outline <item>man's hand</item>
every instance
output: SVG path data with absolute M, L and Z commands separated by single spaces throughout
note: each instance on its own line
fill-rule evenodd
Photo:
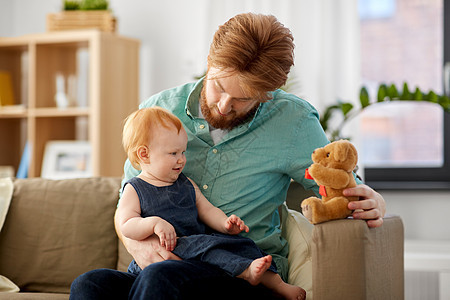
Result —
M 232 215 L 226 219 L 225 225 L 225 229 L 228 234 L 238 234 L 243 231 L 248 232 L 249 232 L 249 227 L 245 225 L 244 221 L 235 215 Z
M 122 236 L 122 240 L 129 253 L 131 254 L 138 265 L 142 270 L 147 266 L 153 263 L 160 262 L 166 260 L 181 260 L 180 258 L 160 245 L 160 241 L 158 236 L 153 235 L 148 238 L 144 240 L 139 241 L 133 240 L 123 237 Z
M 359 196 L 361 200 L 357 201 L 353 201 L 348 204 L 348 208 L 351 210 L 356 210 L 353 214 L 353 218 L 367 220 L 368 227 L 380 227 L 383 223 L 383 218 L 385 214 L 386 210 L 386 206 L 384 198 L 378 193 L 368 186 L 363 184 L 360 184 L 353 188 L 348 188 L 343 191 L 344 196 Z

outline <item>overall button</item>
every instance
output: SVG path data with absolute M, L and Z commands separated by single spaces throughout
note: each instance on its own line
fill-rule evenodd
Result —
M 206 126 L 202 124 L 200 125 L 199 126 L 200 129 L 204 129 L 205 127 Z
M 213 149 L 212 151 L 215 155 L 216 153 L 217 155 L 218 151 L 217 149 Z
M 208 189 L 208 185 L 204 184 L 206 185 L 203 185 L 203 189 L 206 190 Z

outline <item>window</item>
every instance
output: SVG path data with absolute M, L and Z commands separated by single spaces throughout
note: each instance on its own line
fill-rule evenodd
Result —
M 380 167 L 389 168 L 428 167 L 442 167 L 444 163 L 443 140 L 443 114 L 442 107 L 437 104 L 426 102 L 406 102 L 396 101 L 394 102 L 385 102 L 373 105 L 369 107 L 362 113 L 361 120 L 361 131 L 364 133 L 362 137 L 362 159 L 365 167 L 374 168 Z
M 359 1 L 359 5 L 358 8 L 360 17 L 362 20 L 371 19 L 376 19 L 387 18 L 391 17 L 395 14 L 396 4 L 396 0 L 365 0 L 363 1 Z
M 383 0 L 374 5 L 375 0 L 359 0 L 361 23 L 361 45 L 362 85 L 366 86 L 373 97 L 380 83 L 389 84 L 393 83 L 399 87 L 406 81 L 411 88 L 419 87 L 423 91 L 432 90 L 439 94 L 444 93 L 444 62 L 450 62 L 450 17 L 450 0 Z M 361 116 L 361 161 L 364 168 L 365 182 L 377 189 L 450 189 L 450 114 L 443 111 L 442 107 L 433 103 L 419 102 L 406 105 L 401 100 L 385 104 L 372 104 Z M 448 18 L 444 19 L 444 11 Z

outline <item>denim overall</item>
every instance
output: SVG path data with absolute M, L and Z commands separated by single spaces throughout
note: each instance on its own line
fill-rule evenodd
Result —
M 170 223 L 175 229 L 178 239 L 173 253 L 184 260 L 198 260 L 211 264 L 220 268 L 230 275 L 234 277 L 242 273 L 250 264 L 254 260 L 266 255 L 251 239 L 236 235 L 228 235 L 212 231 L 199 221 L 194 187 L 182 172 L 176 182 L 170 186 L 156 187 L 137 177 L 130 179 L 126 184 L 131 184 L 138 194 L 141 208 L 141 217 L 158 216 Z M 129 265 L 128 272 L 138 275 L 141 270 L 134 260 Z M 276 268 L 273 261 L 270 270 L 276 273 Z

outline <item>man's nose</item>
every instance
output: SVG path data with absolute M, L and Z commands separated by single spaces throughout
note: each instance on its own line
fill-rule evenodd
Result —
M 232 109 L 232 100 L 230 96 L 228 95 L 223 95 L 217 105 L 220 113 L 225 115 L 229 113 Z

